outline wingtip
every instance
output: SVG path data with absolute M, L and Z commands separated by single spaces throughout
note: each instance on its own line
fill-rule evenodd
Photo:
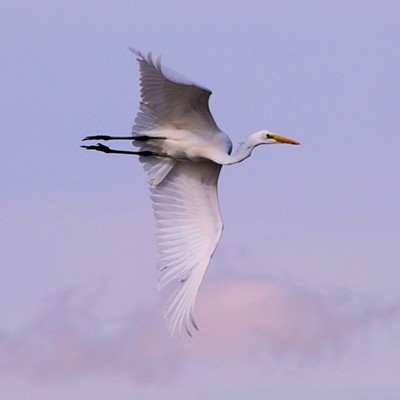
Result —
M 190 317 L 191 322 L 194 328 L 198 331 L 199 331 L 199 329 L 194 319 L 193 314 L 191 314 Z
M 129 50 L 134 54 L 136 55 L 138 61 L 147 61 L 146 57 L 137 49 L 132 47 L 128 47 L 128 51 Z
M 192 338 L 193 338 L 193 336 L 188 327 L 187 326 L 186 324 L 185 326 L 185 330 L 189 337 Z
M 164 317 L 166 321 L 166 325 L 168 330 L 171 337 L 176 337 L 180 339 L 181 339 L 181 334 L 183 329 L 184 329 L 187 335 L 191 338 L 193 338 L 193 334 L 190 327 L 189 326 L 191 322 L 191 324 L 196 331 L 200 331 L 194 319 L 193 315 L 189 315 L 190 323 L 189 322 L 187 317 L 185 322 L 183 319 L 177 319 L 174 321 L 169 321 L 167 316 L 165 314 Z
M 136 56 L 138 61 L 143 61 L 152 65 L 160 71 L 162 71 L 162 58 L 161 54 L 155 61 L 153 58 L 153 54 L 151 50 L 147 55 L 147 57 L 140 51 L 135 48 L 131 47 L 128 46 L 128 50 L 135 54 Z
M 128 50 L 132 52 L 133 53 L 138 56 L 140 53 L 136 48 L 130 47 L 128 45 Z

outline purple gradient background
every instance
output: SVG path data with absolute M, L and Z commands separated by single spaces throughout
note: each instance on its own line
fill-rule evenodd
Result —
M 400 3 L 396 1 L 323 2 L 319 1 L 167 2 L 145 0 L 104 2 L 37 1 L 3 2 L 1 8 L 0 118 L 2 126 L 0 272 L 0 396 L 2 400 L 131 399 L 323 399 L 398 400 L 400 393 L 399 287 L 400 283 L 400 74 Z M 127 46 L 162 55 L 167 66 L 212 89 L 211 108 L 218 125 L 237 143 L 251 132 L 264 128 L 300 141 L 301 147 L 277 146 L 258 148 L 245 163 L 223 169 L 220 181 L 220 201 L 226 228 L 199 295 L 196 313 L 200 331 L 194 338 L 170 339 L 161 318 L 162 296 L 156 292 L 154 224 L 144 171 L 134 159 L 85 152 L 79 148 L 81 137 L 94 134 L 129 134 L 139 102 L 137 62 Z

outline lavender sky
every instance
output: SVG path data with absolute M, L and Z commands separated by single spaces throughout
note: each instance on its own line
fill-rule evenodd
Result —
M 39 1 L 1 2 L 0 120 L 2 129 L 0 271 L 0 396 L 2 400 L 133 399 L 272 399 L 277 400 L 398 399 L 400 394 L 400 295 L 400 114 L 399 1 L 245 1 L 241 2 L 137 1 Z M 137 62 L 127 46 L 162 55 L 164 64 L 213 90 L 210 107 L 218 124 L 237 144 L 250 133 L 263 128 L 300 141 L 302 146 L 273 146 L 257 148 L 249 161 L 222 170 L 219 192 L 225 231 L 198 297 L 196 312 L 200 331 L 194 338 L 170 339 L 160 314 L 165 295 L 157 292 L 155 231 L 145 174 L 136 159 L 85 152 L 79 148 L 82 136 L 98 134 L 129 135 L 139 101 Z

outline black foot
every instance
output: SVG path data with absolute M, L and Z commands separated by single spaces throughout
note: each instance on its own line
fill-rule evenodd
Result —
M 97 145 L 92 145 L 88 146 L 82 145 L 81 147 L 87 150 L 93 150 L 100 151 L 105 153 L 109 153 L 113 152 L 110 148 L 102 144 L 98 143 Z

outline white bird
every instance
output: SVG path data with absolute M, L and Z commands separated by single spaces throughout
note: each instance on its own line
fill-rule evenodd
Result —
M 190 81 L 161 64 L 160 58 L 154 61 L 150 52 L 147 57 L 138 51 L 131 49 L 136 55 L 140 68 L 141 97 L 140 110 L 136 117 L 131 136 L 127 137 L 97 136 L 89 136 L 82 140 L 132 140 L 134 146 L 139 147 L 138 151 L 113 150 L 101 144 L 90 146 L 81 146 L 87 149 L 110 153 L 139 155 L 149 178 L 151 194 L 157 229 L 159 289 L 175 280 L 179 280 L 179 286 L 164 306 L 164 316 L 167 326 L 172 336 L 183 328 L 191 336 L 192 327 L 198 330 L 194 317 L 195 299 L 204 276 L 221 236 L 223 228 L 217 196 L 217 182 L 222 166 L 238 163 L 249 157 L 255 147 L 262 144 L 283 143 L 297 145 L 296 141 L 273 134 L 266 130 L 262 130 L 250 135 L 247 140 L 239 145 L 235 154 L 231 155 L 232 143 L 228 136 L 218 128 L 210 112 L 208 103 L 211 91 Z

